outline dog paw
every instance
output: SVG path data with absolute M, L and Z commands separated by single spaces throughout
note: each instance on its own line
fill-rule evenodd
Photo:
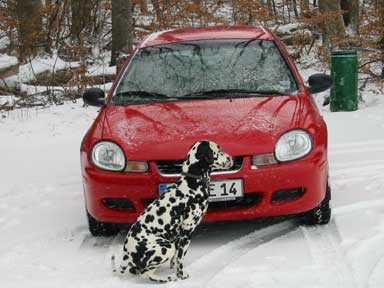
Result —
M 189 274 L 185 272 L 181 272 L 183 273 L 178 273 L 177 276 L 179 279 L 184 280 L 188 278 L 189 278 Z
M 178 281 L 177 280 L 179 279 L 176 277 L 172 276 L 168 276 L 167 278 L 168 282 Z

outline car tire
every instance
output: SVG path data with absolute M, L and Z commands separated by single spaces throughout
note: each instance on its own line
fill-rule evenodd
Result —
M 116 224 L 103 222 L 97 220 L 89 214 L 88 210 L 87 212 L 87 216 L 89 229 L 90 233 L 94 236 L 112 236 L 116 235 L 119 231 L 119 230 Z
M 301 220 L 302 224 L 311 226 L 318 225 L 323 225 L 328 224 L 331 218 L 331 209 L 330 205 L 331 195 L 331 189 L 329 183 L 327 182 L 326 194 L 324 199 L 318 206 L 311 210 L 302 214 L 300 218 L 301 218 Z

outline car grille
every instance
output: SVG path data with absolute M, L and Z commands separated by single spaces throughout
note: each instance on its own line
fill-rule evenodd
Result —
M 181 174 L 182 166 L 184 160 L 163 160 L 161 161 L 156 161 L 156 164 L 157 168 L 162 175 L 177 175 Z M 235 157 L 233 158 L 234 162 L 234 166 L 229 169 L 227 169 L 215 170 L 212 174 L 220 173 L 231 172 L 237 171 L 241 169 L 243 161 L 243 157 L 241 156 L 239 157 Z

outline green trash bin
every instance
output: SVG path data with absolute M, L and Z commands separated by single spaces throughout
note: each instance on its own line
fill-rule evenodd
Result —
M 356 51 L 343 51 L 333 51 L 331 55 L 331 76 L 333 81 L 333 85 L 331 89 L 330 108 L 332 112 L 339 111 L 354 111 L 358 109 L 358 62 L 357 55 Z

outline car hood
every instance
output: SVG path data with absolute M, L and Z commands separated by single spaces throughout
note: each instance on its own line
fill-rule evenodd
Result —
M 104 110 L 103 138 L 117 142 L 124 150 L 128 159 L 133 160 L 159 160 L 184 159 L 187 152 L 194 142 L 205 139 L 216 142 L 228 153 L 234 156 L 240 156 L 272 152 L 278 137 L 287 130 L 298 127 L 300 121 L 299 117 L 302 113 L 301 101 L 299 96 L 277 96 L 275 97 L 257 97 L 253 98 L 202 100 L 170 102 L 123 106 L 107 106 Z

